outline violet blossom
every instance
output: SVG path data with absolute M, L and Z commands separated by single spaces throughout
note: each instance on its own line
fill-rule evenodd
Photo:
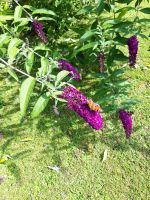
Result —
M 75 80 L 80 80 L 81 78 L 80 74 L 79 73 L 76 68 L 69 63 L 65 60 L 62 59 L 58 61 L 58 65 L 59 69 L 69 71 L 70 72 L 70 76 Z
M 68 86 L 63 90 L 62 99 L 63 97 L 66 101 L 67 99 L 67 105 L 69 109 L 74 111 L 79 115 L 94 129 L 99 130 L 103 128 L 103 120 L 99 112 L 98 111 L 94 111 L 90 109 L 87 103 L 88 100 L 86 96 L 85 96 L 78 90 L 70 86 Z
M 129 51 L 129 64 L 131 67 L 135 67 L 137 54 L 138 50 L 138 41 L 136 36 L 133 36 L 129 38 L 127 42 Z
M 127 138 L 129 138 L 132 132 L 132 118 L 131 113 L 126 111 L 122 109 L 120 110 L 119 111 L 119 117 L 121 121 L 125 131 L 126 137 Z
M 32 23 L 33 29 L 34 31 L 45 44 L 49 43 L 48 42 L 47 36 L 46 38 L 44 31 L 43 30 L 43 25 L 42 24 L 37 21 L 39 20 L 34 19 Z

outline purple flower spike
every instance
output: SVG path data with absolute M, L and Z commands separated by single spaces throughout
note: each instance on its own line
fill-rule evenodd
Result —
M 101 51 L 99 54 L 98 58 L 99 64 L 99 68 L 101 73 L 105 72 L 104 71 L 104 65 L 105 57 L 104 52 Z
M 132 132 L 132 117 L 130 113 L 131 112 L 127 112 L 124 110 L 120 110 L 119 113 L 119 117 L 122 123 L 125 130 L 126 138 L 129 138 Z
M 75 111 L 80 116 L 94 129 L 99 130 L 103 128 L 103 120 L 99 112 L 97 111 L 92 111 L 89 107 L 87 103 L 88 98 L 81 93 L 81 92 L 74 88 L 70 86 L 68 86 L 63 90 L 62 99 L 63 97 L 66 101 L 67 99 L 67 105 L 69 109 Z
M 81 78 L 80 74 L 79 73 L 75 68 L 76 67 L 74 67 L 69 63 L 66 61 L 62 59 L 58 61 L 58 65 L 59 69 L 64 70 L 66 70 L 70 72 L 70 76 L 75 80 L 80 80 Z
M 32 23 L 33 29 L 34 31 L 39 37 L 43 42 L 43 43 L 47 44 L 48 42 L 47 36 L 46 38 L 44 31 L 43 33 L 43 25 L 42 24 L 38 22 L 39 21 L 34 19 Z
M 133 36 L 129 38 L 127 42 L 129 51 L 129 62 L 131 67 L 134 67 L 136 63 L 136 59 L 138 50 L 138 41 L 136 36 Z

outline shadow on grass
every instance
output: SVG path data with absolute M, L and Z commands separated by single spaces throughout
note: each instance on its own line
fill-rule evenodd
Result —
M 12 120 L 10 124 L 0 124 L 0 132 L 4 133 L 4 137 L 6 141 L 1 148 L 4 154 L 7 148 L 8 148 L 12 141 L 22 136 L 22 132 L 30 127 L 30 130 L 37 128 L 36 129 L 37 134 L 45 134 L 49 138 L 50 129 L 52 133 L 50 139 L 46 139 L 48 140 L 43 151 L 41 151 L 41 158 L 43 154 L 48 154 L 50 151 L 53 154 L 52 159 L 55 164 L 61 165 L 61 159 L 60 152 L 63 150 L 72 149 L 75 147 L 87 153 L 90 153 L 91 146 L 93 149 L 95 145 L 100 142 L 106 145 L 113 150 L 124 151 L 128 151 L 130 147 L 137 151 L 144 152 L 146 156 L 149 152 L 149 150 L 141 144 L 140 144 L 138 140 L 134 140 L 126 141 L 125 135 L 120 135 L 119 132 L 123 132 L 120 127 L 120 123 L 117 118 L 114 114 L 114 109 L 112 113 L 106 109 L 108 118 L 104 116 L 105 126 L 102 131 L 95 131 L 90 128 L 81 118 L 71 111 L 67 110 L 66 106 L 60 106 L 59 110 L 60 110 L 61 115 L 57 116 L 52 112 L 51 105 L 48 106 L 47 109 L 38 119 L 32 120 L 28 117 L 22 121 L 18 116 L 18 121 L 13 123 L 13 115 L 18 112 L 19 106 L 14 103 L 17 94 L 18 97 L 18 92 L 13 93 L 12 91 L 12 96 L 7 98 L 10 105 L 12 105 L 10 109 L 1 114 L 1 120 L 6 119 L 12 117 Z M 119 93 L 116 92 L 115 96 L 111 99 L 109 99 L 110 95 L 110 87 L 108 91 L 107 89 L 104 76 L 102 81 L 100 83 L 94 82 L 89 85 L 94 89 L 95 93 L 88 94 L 86 95 L 96 99 L 102 96 L 106 97 L 103 103 L 100 98 L 100 104 L 104 105 L 104 103 L 108 102 L 109 108 L 115 105 L 117 96 Z M 21 180 L 20 171 L 15 162 L 10 162 L 8 165 L 8 170 L 15 176 L 17 180 Z M 15 159 L 20 159 L 24 156 L 27 156 L 30 150 L 26 151 L 21 151 L 12 157 Z M 12 87 L 7 88 L 2 86 L 1 91 L 8 90 L 12 90 Z M 112 125 L 111 130 L 107 125 L 107 121 L 111 121 Z M 68 138 L 68 142 L 63 143 L 64 138 Z M 139 130 L 140 126 L 135 127 L 135 131 Z M 125 90 L 123 94 L 126 94 Z M 106 98 L 108 100 L 105 102 Z M 125 87 L 122 88 L 126 89 Z

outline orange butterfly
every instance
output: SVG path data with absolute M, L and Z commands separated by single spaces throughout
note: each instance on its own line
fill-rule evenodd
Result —
M 101 111 L 102 110 L 100 106 L 92 101 L 93 100 L 87 100 L 87 103 L 89 107 L 92 111 Z

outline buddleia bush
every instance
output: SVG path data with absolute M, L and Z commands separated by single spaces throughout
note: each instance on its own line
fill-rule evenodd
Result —
M 50 101 L 50 99 L 54 99 L 54 105 L 52 105 L 56 114 L 59 114 L 57 106 L 60 102 L 65 103 L 70 110 L 74 111 L 88 123 L 94 129 L 99 130 L 103 128 L 104 124 L 100 111 L 103 109 L 105 113 L 113 111 L 117 112 L 125 130 L 126 136 L 128 139 L 132 132 L 132 125 L 131 106 L 136 102 L 127 96 L 132 82 L 122 77 L 128 65 L 136 71 L 136 60 L 138 51 L 139 37 L 147 38 L 143 31 L 148 27 L 144 25 L 150 20 L 147 18 L 140 18 L 139 13 L 149 14 L 150 8 L 144 8 L 140 7 L 141 1 L 136 1 L 134 6 L 132 1 L 105 1 L 101 0 L 97 1 L 50 1 L 51 9 L 45 9 L 41 7 L 46 1 L 37 1 L 38 8 L 35 7 L 35 1 L 28 6 L 16 0 L 12 2 L 12 10 L 13 14 L 2 11 L 0 18 L 0 58 L 0 67 L 17 81 L 21 83 L 20 94 L 20 108 L 22 117 L 25 117 L 28 110 L 28 106 L 31 101 L 31 97 L 36 88 L 38 98 L 31 111 L 31 118 L 38 117 L 44 110 Z M 99 97 L 98 103 L 102 104 L 102 109 L 96 104 L 73 86 L 73 81 L 82 81 L 80 73 L 70 62 L 79 63 L 86 63 L 87 61 L 91 64 L 90 58 L 96 58 L 99 65 L 97 68 L 97 73 L 91 73 L 87 70 L 87 76 L 98 80 L 98 86 L 100 89 L 93 91 L 94 95 Z M 70 31 L 76 33 L 75 38 L 69 37 L 65 38 L 63 33 Z M 126 14 L 131 11 L 136 15 L 130 20 L 126 19 Z M 121 48 L 123 47 L 129 50 L 129 56 L 125 55 Z M 62 46 L 66 46 L 67 54 L 62 53 Z M 117 60 L 122 63 L 120 67 L 116 67 Z

